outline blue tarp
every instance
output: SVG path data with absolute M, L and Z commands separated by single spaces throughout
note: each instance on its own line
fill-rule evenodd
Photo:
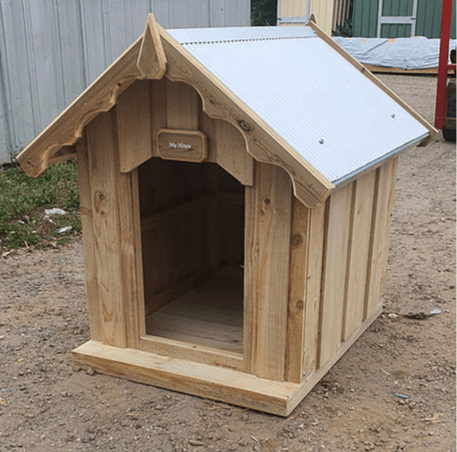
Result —
M 409 70 L 420 69 L 429 69 L 438 67 L 440 39 L 429 39 L 425 37 L 401 38 L 392 39 L 382 38 L 351 38 L 335 37 L 334 40 L 345 50 L 362 64 L 375 66 L 401 68 Z M 455 48 L 457 40 L 450 40 L 449 50 Z

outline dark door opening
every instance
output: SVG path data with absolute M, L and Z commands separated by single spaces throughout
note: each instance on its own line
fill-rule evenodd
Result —
M 189 163 L 152 158 L 139 168 L 139 181 L 146 334 L 202 346 L 242 353 L 243 349 L 243 280 L 244 258 L 244 186 L 232 176 L 215 163 Z

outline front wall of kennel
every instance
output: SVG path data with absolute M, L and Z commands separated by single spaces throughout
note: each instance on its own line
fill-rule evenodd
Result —
M 187 127 L 207 132 L 210 146 L 233 144 L 233 149 L 244 161 L 241 171 L 232 167 L 230 171 L 243 175 L 246 190 L 245 201 L 244 349 L 241 354 L 145 335 L 142 247 L 142 232 L 138 169 L 125 174 L 119 172 L 119 146 L 128 142 L 126 124 L 136 124 L 122 102 L 135 91 L 142 90 L 145 99 L 154 85 L 162 82 L 137 82 L 124 93 L 110 112 L 99 115 L 86 127 L 84 137 L 76 146 L 79 172 L 91 336 L 92 341 L 121 348 L 131 348 L 185 360 L 224 367 L 271 380 L 300 384 L 304 381 L 316 382 L 379 313 L 386 262 L 391 209 L 395 177 L 396 158 L 332 193 L 326 202 L 313 209 L 306 208 L 293 194 L 289 175 L 280 168 L 256 162 L 246 153 L 239 132 L 223 121 L 213 120 L 199 110 L 199 99 L 192 87 L 165 82 L 170 105 L 174 96 L 187 91 L 189 100 L 183 120 L 188 122 Z M 96 369 L 118 374 L 114 364 L 108 370 L 82 356 L 75 361 L 92 365 Z M 205 199 L 191 201 L 180 207 L 183 213 Z M 189 289 L 201 280 L 186 281 L 177 291 Z M 169 107 L 167 125 L 179 119 Z M 157 134 L 145 127 L 145 142 Z M 154 383 L 156 378 L 152 373 L 141 377 Z M 234 159 L 230 164 L 241 166 L 238 159 Z M 139 129 L 134 129 L 137 141 Z M 224 135 L 224 140 L 218 138 L 218 133 Z
M 78 164 L 91 340 L 72 351 L 75 366 L 287 416 L 311 389 L 380 313 L 398 152 L 433 136 L 434 130 L 368 73 L 358 80 L 357 92 L 372 92 L 378 112 L 379 143 L 388 153 L 380 159 L 371 148 L 368 161 L 362 162 L 365 137 L 339 137 L 332 160 L 344 157 L 334 168 L 351 163 L 358 170 L 335 186 L 307 161 L 312 157 L 318 165 L 330 158 L 332 134 L 326 142 L 307 139 L 317 131 L 311 130 L 303 135 L 305 159 L 213 75 L 149 18 L 144 36 L 139 39 L 17 158 L 29 174 L 37 176 L 51 163 L 76 156 Z M 320 64 L 324 50 L 339 63 L 349 60 L 349 77 L 354 78 L 367 71 L 338 49 L 335 57 L 333 42 L 314 27 L 273 27 L 264 31 L 254 29 L 217 31 L 228 38 L 221 42 L 230 46 L 230 36 L 246 36 L 232 45 L 251 45 L 269 54 L 273 44 L 283 49 L 283 43 L 321 49 L 310 53 L 306 71 Z M 190 313 L 196 299 L 206 312 L 207 304 L 228 309 L 234 292 L 241 311 L 222 323 L 216 308 L 214 322 L 203 335 L 191 331 L 203 319 L 177 316 L 170 307 L 185 297 L 183 312 Z M 214 285 L 198 300 L 198 288 L 221 277 L 227 285 Z M 319 107 L 328 100 L 321 96 L 320 103 L 308 101 L 313 113 L 330 111 Z M 317 77 L 309 77 L 305 100 L 314 94 Z M 204 60 L 209 44 L 191 48 Z M 300 130 L 293 128 L 290 137 L 286 126 L 282 134 L 291 141 Z M 252 101 L 262 110 L 260 92 Z M 205 64 L 219 64 L 209 53 Z M 285 107 L 280 95 L 274 111 Z M 228 47 L 225 57 L 239 59 Z M 181 31 L 181 40 L 187 40 L 189 31 Z M 382 96 L 369 83 L 381 86 Z M 257 33 L 271 35 L 259 40 Z M 226 77 L 224 65 L 219 77 Z M 172 330 L 163 331 L 166 322 Z
M 171 356 L 182 363 L 190 361 L 201 364 L 208 374 L 203 378 L 211 380 L 211 373 L 225 373 L 235 379 L 241 378 L 238 390 L 241 394 L 249 388 L 261 391 L 267 380 L 291 383 L 289 390 L 300 390 L 301 399 L 379 314 L 386 266 L 390 218 L 395 180 L 396 158 L 333 192 L 326 202 L 313 209 L 306 208 L 293 194 L 290 178 L 281 168 L 253 161 L 244 148 L 244 143 L 238 131 L 223 121 L 211 119 L 202 111 L 197 93 L 190 86 L 164 81 L 137 82 L 120 96 L 116 106 L 109 112 L 98 115 L 86 128 L 83 139 L 76 145 L 80 181 L 81 209 L 84 235 L 91 341 L 75 351 L 75 362 L 82 367 L 90 366 L 96 370 L 210 397 L 212 391 L 203 384 L 191 384 L 194 377 L 178 371 L 174 378 L 162 378 L 159 369 L 135 371 L 127 364 L 134 349 L 156 355 L 156 360 Z M 220 146 L 231 146 L 231 161 L 223 163 L 232 173 L 243 179 L 245 191 L 244 324 L 243 350 L 239 353 L 145 334 L 145 314 L 142 247 L 148 225 L 155 220 L 151 217 L 141 221 L 138 175 L 141 167 L 124 174 L 119 171 L 119 146 L 129 146 L 128 128 L 134 142 L 149 142 L 157 135 L 155 127 L 170 127 L 170 123 L 180 129 L 199 130 L 208 135 L 208 160 L 216 160 Z M 160 105 L 159 110 L 166 113 L 159 124 L 151 120 L 152 128 L 135 128 L 138 118 L 123 104 L 133 98 L 149 99 L 156 88 L 167 100 L 167 107 Z M 182 215 L 202 203 L 207 203 L 209 217 L 214 214 L 206 196 L 201 199 L 191 199 L 169 209 Z M 279 407 L 267 397 L 261 403 L 245 395 L 242 404 L 283 414 L 285 407 Z M 237 403 L 231 388 L 224 388 L 228 381 L 213 389 L 215 398 Z M 113 346 L 113 362 L 97 358 L 97 343 Z M 199 277 L 181 281 L 173 293 L 189 290 L 203 281 Z M 151 101 L 148 108 L 141 104 L 141 115 L 159 119 L 158 104 Z M 173 108 L 173 102 L 184 98 L 188 99 L 185 107 Z M 127 370 L 121 370 L 125 353 Z M 158 211 L 162 219 L 168 212 Z M 262 377 L 251 381 L 249 375 Z M 139 130 L 146 135 L 139 138 Z

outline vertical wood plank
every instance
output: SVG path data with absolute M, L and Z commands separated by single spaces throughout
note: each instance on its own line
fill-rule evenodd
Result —
M 134 247 L 135 258 L 136 280 L 136 306 L 130 316 L 136 316 L 136 322 L 134 318 L 133 321 L 135 322 L 134 329 L 137 334 L 135 340 L 139 340 L 138 337 L 146 335 L 145 312 L 144 276 L 143 267 L 143 250 L 141 224 L 140 190 L 139 177 L 139 170 L 135 169 L 132 173 L 131 177 L 132 185 L 132 219 L 133 225 Z
M 152 156 L 152 129 L 150 100 L 150 84 L 149 80 L 139 80 L 134 83 L 118 97 L 117 102 L 118 131 L 120 166 L 121 172 L 129 172 L 147 160 Z
M 83 237 L 83 241 L 85 262 L 86 284 L 87 298 L 91 339 L 97 341 L 101 341 L 101 313 L 99 299 L 97 277 L 97 268 L 93 252 L 96 246 L 92 222 L 93 218 L 91 200 L 91 188 L 89 167 L 86 140 L 86 135 L 75 145 L 77 155 L 78 183 L 80 198 L 80 209 Z
M 373 247 L 369 285 L 367 293 L 367 301 L 366 318 L 377 309 L 382 301 L 382 296 L 384 289 L 387 266 L 391 221 L 391 214 L 393 206 L 396 176 L 397 162 L 397 157 L 385 163 L 380 169 L 378 195 L 376 213 L 374 220 L 373 241 Z
M 144 300 L 142 292 L 142 285 L 138 286 L 138 281 L 143 279 L 139 277 L 138 271 L 142 274 L 142 268 L 138 266 L 138 255 L 141 256 L 141 238 L 138 234 L 141 229 L 139 213 L 135 208 L 137 195 L 134 196 L 134 191 L 138 192 L 137 176 L 136 178 L 137 170 L 133 170 L 130 174 L 118 174 L 117 189 L 119 193 L 118 212 L 120 219 L 119 244 L 120 242 L 120 264 L 122 287 L 122 293 L 121 293 L 125 319 L 125 326 L 126 346 L 132 348 L 138 348 L 139 344 L 139 312 L 138 305 Z
M 250 280 L 245 287 L 249 292 L 244 299 L 247 306 L 244 325 L 245 341 L 250 341 L 248 362 L 250 366 L 248 371 L 260 377 L 280 381 L 284 381 L 285 363 L 289 269 L 290 231 L 292 192 L 292 186 L 288 174 L 281 168 L 261 163 L 256 163 L 254 191 L 249 190 L 246 227 L 254 229 L 246 233 L 245 265 L 250 267 L 246 275 Z
M 254 160 L 251 155 L 247 152 L 244 139 L 238 130 L 231 124 L 225 121 L 211 118 L 200 108 L 199 115 L 199 130 L 203 131 L 208 137 L 208 153 L 206 161 L 211 162 L 216 162 L 230 174 L 244 185 L 253 185 L 253 166 Z
M 344 292 L 346 277 L 346 272 L 352 198 L 353 185 L 350 184 L 334 191 L 329 199 L 328 206 L 327 232 L 325 248 L 323 284 L 320 311 L 320 346 L 317 367 L 323 365 L 329 360 L 333 358 L 341 342 L 342 323 L 344 299 Z
M 239 131 L 235 129 L 233 125 L 225 121 L 219 120 L 215 120 L 216 152 L 216 160 L 218 164 L 236 178 L 244 185 L 252 185 L 253 181 L 253 166 L 254 160 L 246 150 L 246 145 L 244 140 Z
M 381 172 L 381 167 L 377 167 L 375 171 L 375 180 L 373 196 L 372 214 L 370 232 L 370 241 L 368 258 L 367 263 L 366 281 L 365 288 L 364 303 L 363 320 L 367 319 L 367 315 L 370 301 L 369 299 L 370 293 L 370 288 L 372 276 L 372 272 L 373 268 L 372 266 L 374 250 L 374 246 L 377 214 L 379 195 L 380 176 Z
M 152 119 L 151 117 L 152 129 L 152 143 L 153 145 L 152 152 L 154 156 L 158 156 L 158 132 L 162 129 L 167 127 L 167 80 L 165 77 L 160 80 L 156 80 L 150 81 L 150 91 L 151 95 L 150 100 Z
M 91 195 L 92 220 L 94 237 L 94 248 L 92 252 L 96 263 L 96 273 L 101 314 L 100 318 L 101 342 L 120 347 L 126 347 L 129 343 L 126 327 L 132 328 L 132 321 L 126 319 L 126 313 L 135 307 L 136 270 L 134 250 L 135 244 L 132 221 L 132 209 L 131 174 L 120 174 L 120 169 L 117 139 L 116 106 L 109 112 L 98 115 L 87 127 L 87 140 Z
M 306 306 L 306 290 L 308 278 L 309 223 L 310 217 L 310 210 L 294 197 L 292 203 L 292 218 L 290 248 L 289 293 L 287 317 L 286 355 L 285 376 L 285 380 L 297 383 L 301 383 L 303 376 L 303 355 L 304 333 Z
M 371 252 L 371 236 L 372 214 L 375 190 L 376 171 L 372 171 L 357 180 L 354 204 L 351 249 L 349 252 L 350 260 L 348 264 L 348 275 L 346 293 L 346 298 L 342 336 L 342 340 L 346 340 L 364 320 L 365 291 L 367 282 L 367 277 L 368 259 Z
M 303 371 L 307 379 L 316 370 L 319 347 L 319 313 L 321 294 L 322 270 L 324 246 L 325 218 L 326 204 L 324 202 L 316 208 L 310 210 L 309 238 L 308 263 L 307 277 L 309 277 L 306 288 L 306 310 L 304 336 Z
M 167 80 L 167 127 L 173 129 L 177 129 L 198 130 L 199 96 L 195 89 L 186 83 L 176 82 L 171 82 Z
M 245 188 L 245 206 L 244 257 L 244 270 L 243 293 L 244 297 L 243 314 L 243 368 L 245 373 L 253 373 L 253 359 L 254 321 L 255 317 L 254 310 L 255 309 L 254 296 L 256 286 L 255 275 L 256 275 L 255 268 L 258 258 L 258 249 L 255 248 L 255 233 L 256 205 L 256 195 L 255 186 Z M 254 167 L 254 179 L 255 177 L 255 165 Z
M 217 152 L 216 127 L 216 122 L 217 120 L 210 117 L 204 112 L 200 101 L 199 112 L 199 130 L 203 132 L 207 137 L 207 151 L 206 162 L 216 162 Z

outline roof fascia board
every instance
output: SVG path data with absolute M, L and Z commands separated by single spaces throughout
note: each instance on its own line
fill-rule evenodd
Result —
M 426 146 L 438 132 L 433 126 L 414 110 L 405 102 L 381 81 L 368 69 L 353 57 L 349 54 L 328 35 L 318 27 L 314 20 L 309 20 L 311 21 L 306 25 L 311 27 L 320 38 L 335 50 L 378 87 L 382 90 L 402 107 L 421 124 L 428 129 L 430 134 L 420 142 L 418 146 Z
M 92 83 L 18 155 L 17 159 L 24 170 L 29 176 L 37 177 L 46 169 L 53 156 L 62 148 L 66 146 L 72 146 L 82 136 L 84 127 L 95 117 L 100 113 L 108 111 L 116 104 L 116 98 L 137 79 L 143 77 L 137 66 L 137 60 L 143 37 L 142 35 Z
M 223 84 L 165 30 L 158 25 L 163 45 L 168 61 L 168 67 L 166 76 L 169 80 L 183 82 L 192 86 L 199 94 L 202 100 L 202 109 L 211 117 L 229 122 L 239 130 L 245 141 L 248 153 L 256 160 L 281 167 L 290 175 L 295 195 L 304 205 L 310 208 L 315 207 L 324 202 L 333 190 L 335 186 L 312 166 L 259 117 Z

